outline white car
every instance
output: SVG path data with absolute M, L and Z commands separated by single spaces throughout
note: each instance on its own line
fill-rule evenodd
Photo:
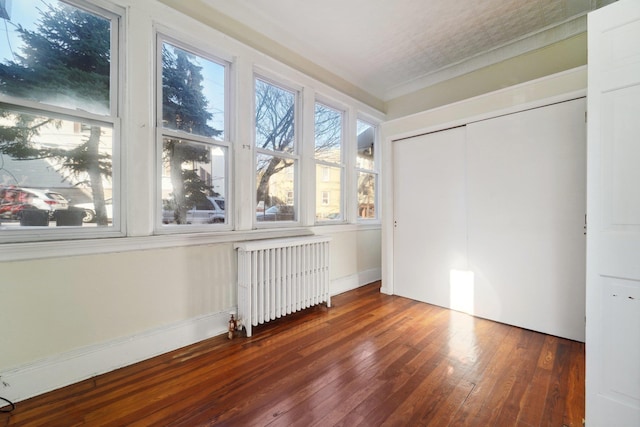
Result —
M 207 197 L 200 201 L 186 211 L 186 224 L 202 224 L 225 223 L 225 199 L 221 197 Z M 162 222 L 165 224 L 171 224 L 175 222 L 175 213 L 168 201 L 164 201 L 164 205 Z
M 83 217 L 83 222 L 88 223 L 95 222 L 96 218 L 96 213 L 94 203 L 90 202 L 88 203 L 82 203 L 74 205 L 75 208 L 83 209 L 85 213 Z M 113 216 L 113 207 L 111 198 L 105 200 L 105 206 L 108 220 L 112 222 Z

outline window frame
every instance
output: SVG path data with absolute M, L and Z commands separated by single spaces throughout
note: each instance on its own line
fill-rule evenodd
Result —
M 154 104 L 155 142 L 154 152 L 155 166 L 154 183 L 155 193 L 153 214 L 154 234 L 172 234 L 231 231 L 234 226 L 234 212 L 232 168 L 233 147 L 232 138 L 232 118 L 230 89 L 231 85 L 232 62 L 219 55 L 197 47 L 170 34 L 171 31 L 156 28 L 154 35 L 155 45 L 155 72 L 154 87 L 155 100 Z M 225 223 L 197 224 L 164 224 L 162 212 L 163 203 L 162 194 L 163 159 L 163 145 L 166 137 L 180 139 L 193 143 L 205 145 L 210 148 L 219 147 L 225 149 Z M 163 127 L 163 74 L 162 51 L 164 43 L 190 53 L 198 57 L 224 67 L 224 104 L 223 138 L 208 137 Z
M 305 149 L 302 145 L 304 142 L 302 120 L 303 88 L 285 79 L 274 77 L 267 71 L 255 68 L 252 75 L 252 124 L 252 168 L 253 172 L 252 185 L 252 207 L 254 228 L 259 229 L 291 227 L 296 227 L 302 224 L 301 215 L 302 207 L 306 200 L 301 200 L 301 193 L 300 189 L 302 172 L 302 153 Z M 291 93 L 294 97 L 294 145 L 293 152 L 275 151 L 257 147 L 256 98 L 256 84 L 257 80 Z M 287 170 L 287 174 L 293 174 L 294 220 L 270 221 L 257 221 L 257 215 L 258 203 L 256 199 L 257 187 L 257 160 L 259 155 L 264 155 L 285 158 L 293 161 L 293 172 Z
M 111 163 L 112 170 L 111 177 L 112 184 L 113 218 L 110 226 L 102 227 L 71 226 L 67 227 L 22 227 L 5 233 L 5 229 L 0 231 L 0 244 L 73 240 L 81 240 L 101 238 L 114 238 L 126 236 L 125 200 L 122 181 L 125 161 L 123 154 L 122 112 L 123 108 L 125 72 L 126 67 L 125 60 L 124 35 L 126 10 L 115 4 L 89 0 L 84 1 L 58 0 L 64 3 L 88 13 L 108 20 L 110 24 L 109 101 L 108 114 L 94 113 L 77 108 L 69 108 L 2 94 L 0 92 L 0 107 L 20 113 L 46 116 L 44 117 L 112 128 Z
M 350 141 L 347 137 L 348 121 L 348 112 L 347 108 L 329 100 L 321 96 L 316 96 L 313 103 L 314 111 L 314 127 L 313 142 L 314 182 L 313 210 L 314 224 L 319 226 L 326 225 L 333 225 L 347 222 L 346 203 L 348 196 L 346 189 L 346 175 L 348 153 L 350 149 Z M 341 117 L 340 148 L 340 162 L 338 163 L 316 158 L 315 153 L 315 119 L 316 121 L 315 109 L 318 104 L 324 107 L 339 113 Z M 317 216 L 318 184 L 319 180 L 323 182 L 330 182 L 331 168 L 340 170 L 340 217 L 335 219 L 326 219 L 318 220 Z M 322 177 L 318 177 L 317 169 L 319 166 L 323 167 Z M 325 173 L 324 168 L 328 168 L 329 180 L 325 181 Z M 321 202 L 321 206 L 325 205 Z

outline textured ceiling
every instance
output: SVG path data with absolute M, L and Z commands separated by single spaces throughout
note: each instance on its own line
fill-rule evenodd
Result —
M 208 5 L 319 65 L 382 100 L 387 100 L 438 82 L 568 38 L 586 30 L 586 13 L 614 0 L 321 0 L 204 0 Z

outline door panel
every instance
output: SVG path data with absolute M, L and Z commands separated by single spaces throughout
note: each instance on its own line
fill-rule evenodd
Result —
M 578 99 L 496 118 L 468 125 L 468 203 L 469 265 L 475 275 L 476 315 L 514 325 L 580 341 L 585 340 L 585 252 L 584 217 L 586 210 L 586 127 L 584 117 L 586 104 L 584 99 Z
M 640 3 L 636 0 L 621 0 L 590 14 L 588 20 L 589 63 L 588 68 L 588 181 L 587 279 L 586 412 L 586 426 L 640 426 L 640 299 L 640 166 Z
M 395 142 L 393 147 L 394 167 L 394 208 L 395 221 L 394 236 L 394 294 L 446 307 L 450 306 L 449 282 L 452 270 L 463 270 L 467 268 L 466 239 L 465 177 L 465 128 L 461 127 Z

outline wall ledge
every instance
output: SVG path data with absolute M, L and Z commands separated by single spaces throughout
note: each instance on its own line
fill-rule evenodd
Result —
M 13 243 L 0 244 L 0 262 L 66 257 L 133 251 L 228 243 L 239 242 L 250 240 L 293 237 L 327 233 L 350 232 L 381 229 L 381 224 L 340 224 L 309 227 L 262 229 L 245 231 L 210 232 L 156 235 L 150 236 L 68 240 Z

